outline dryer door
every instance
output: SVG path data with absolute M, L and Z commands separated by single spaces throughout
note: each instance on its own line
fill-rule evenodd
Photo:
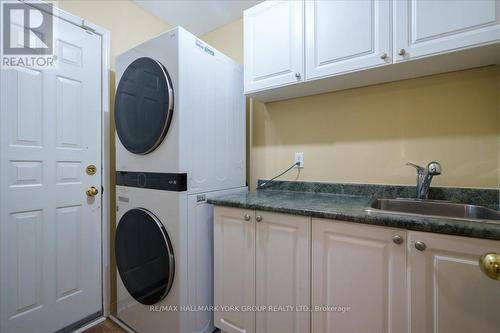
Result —
M 174 108 L 174 100 L 172 83 L 165 67 L 154 59 L 143 57 L 135 60 L 126 69 L 121 78 L 116 92 L 115 103 L 115 121 L 117 134 L 121 142 L 127 150 L 135 154 L 148 154 L 160 145 L 167 133 L 171 121 Z
M 166 297 L 172 285 L 174 277 L 174 256 L 169 236 L 165 228 L 155 215 L 145 209 L 137 208 L 126 212 L 119 221 L 116 232 L 115 245 L 115 252 L 117 268 L 123 284 L 132 297 L 139 302 L 146 305 L 153 305 Z

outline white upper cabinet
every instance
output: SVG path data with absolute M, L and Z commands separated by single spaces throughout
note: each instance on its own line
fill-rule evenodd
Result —
M 390 64 L 392 55 L 391 38 L 391 9 L 390 2 L 386 0 L 361 0 L 357 1 L 347 0 L 338 1 L 324 0 L 311 0 L 305 2 L 305 50 L 306 76 L 307 80 L 383 65 Z
M 303 25 L 304 3 L 300 1 L 266 1 L 249 9 L 244 12 L 244 92 L 249 92 L 281 86 L 303 81 Z
M 415 59 L 426 56 L 468 48 L 490 43 L 500 40 L 500 1 L 496 0 L 436 0 L 432 1 L 424 0 L 406 0 L 404 1 L 394 1 L 395 11 L 394 35 L 395 39 L 394 58 L 396 62 Z
M 500 0 L 292 0 L 288 1 L 265 1 L 244 12 L 244 90 L 246 95 L 267 102 L 305 96 L 440 73 L 496 64 L 500 64 Z
M 500 282 L 489 278 L 480 269 L 478 261 L 481 255 L 487 253 L 500 253 L 500 242 L 419 232 L 410 232 L 408 261 L 409 259 L 409 277 L 411 333 L 459 333 L 482 332 L 498 332 L 500 325 L 500 314 L 498 305 L 500 298 Z

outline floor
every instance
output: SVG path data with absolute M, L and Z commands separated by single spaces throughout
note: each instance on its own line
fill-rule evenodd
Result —
M 112 321 L 108 319 L 105 320 L 97 325 L 90 328 L 84 331 L 83 333 L 126 333 L 126 331 L 122 329 L 122 328 Z

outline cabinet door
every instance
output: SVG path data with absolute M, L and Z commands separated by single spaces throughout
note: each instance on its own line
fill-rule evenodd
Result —
M 245 92 L 260 90 L 273 87 L 286 85 L 302 81 L 303 73 L 303 1 L 266 1 L 249 9 L 244 12 L 244 88 Z
M 249 210 L 221 207 L 215 207 L 214 216 L 214 306 L 234 307 L 231 308 L 220 309 L 214 313 L 214 324 L 224 332 L 233 333 L 255 333 L 255 312 L 249 311 L 242 311 L 242 307 L 255 306 L 255 231 L 254 212 Z
M 309 331 L 309 314 L 310 296 L 309 292 L 310 280 L 310 218 L 306 217 L 262 212 L 257 212 L 256 219 L 257 223 L 256 274 L 256 305 L 268 311 L 256 311 L 256 331 L 260 333 L 290 332 L 301 333 Z M 274 310 L 267 307 L 280 306 Z
M 401 333 L 407 331 L 405 274 L 406 266 L 406 231 L 374 226 L 359 225 L 329 220 L 312 219 L 312 333 L 322 332 L 357 333 Z M 396 235 L 404 242 L 397 245 L 393 240 Z
M 480 271 L 478 263 L 479 256 L 485 253 L 492 252 L 500 253 L 500 242 L 477 239 L 416 232 L 409 232 L 409 275 L 411 332 L 444 333 L 497 332 L 500 326 L 499 304 L 500 296 L 500 281 L 492 280 Z M 414 247 L 416 242 L 423 242 L 427 248 L 421 252 Z
M 404 61 L 430 55 L 463 49 L 489 43 L 500 40 L 500 1 L 494 0 L 463 0 L 459 1 L 437 0 L 433 1 L 423 0 L 399 0 L 394 2 L 395 10 L 394 39 L 395 43 L 394 52 L 394 61 Z
M 391 9 L 389 0 L 361 0 L 357 1 L 347 0 L 342 1 L 320 0 L 306 1 L 305 9 L 306 53 L 306 79 L 311 79 L 384 65 L 392 63 L 391 58 L 392 53 L 391 40 Z

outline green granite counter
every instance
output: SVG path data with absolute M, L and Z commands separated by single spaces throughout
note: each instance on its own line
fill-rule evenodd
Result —
M 500 223 L 467 221 L 445 218 L 406 215 L 402 215 L 367 212 L 365 210 L 374 195 L 357 195 L 303 191 L 277 190 L 259 190 L 259 191 L 228 195 L 209 199 L 208 202 L 215 205 L 283 213 L 339 220 L 411 230 L 489 239 L 500 240 Z

